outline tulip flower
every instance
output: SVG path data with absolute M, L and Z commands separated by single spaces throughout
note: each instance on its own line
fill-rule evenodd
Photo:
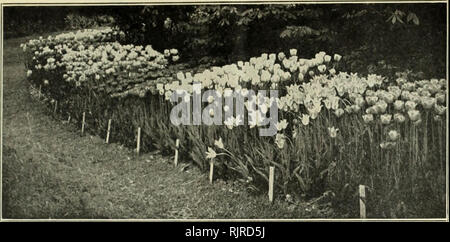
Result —
M 435 95 L 437 96 L 435 96 L 438 103 L 442 104 L 446 102 L 446 98 L 445 94 L 441 93 L 437 94 Z
M 408 113 L 409 119 L 413 122 L 418 121 L 420 118 L 420 112 L 417 110 L 410 110 L 406 113 Z
M 394 130 L 392 130 L 388 132 L 389 139 L 392 141 L 396 141 L 399 137 L 399 133 L 396 131 Z
M 366 96 L 366 101 L 368 105 L 373 105 L 378 101 L 378 97 L 376 96 Z
M 333 68 L 329 70 L 329 72 L 331 75 L 335 75 L 336 74 L 336 70 Z
M 345 112 L 349 113 L 349 114 L 353 113 L 353 108 L 349 105 L 345 107 Z
M 391 114 L 384 114 L 380 116 L 381 123 L 385 125 L 389 124 L 391 122 L 392 116 Z
M 290 55 L 292 56 L 296 56 L 297 54 L 297 49 L 290 49 Z
M 344 110 L 340 108 L 339 108 L 335 110 L 335 114 L 337 118 L 338 116 L 338 118 L 342 116 L 344 114 Z
M 261 104 L 259 107 L 260 110 L 262 114 L 266 114 L 268 111 L 268 106 L 265 104 Z
M 261 80 L 262 82 L 266 82 L 270 81 L 271 77 L 270 73 L 268 71 L 264 70 L 263 69 L 261 76 Z
M 397 111 L 402 111 L 404 107 L 404 102 L 401 100 L 396 100 L 394 103 L 394 109 Z
M 361 106 L 355 105 L 351 105 L 351 107 L 354 113 L 355 113 L 359 112 L 361 108 L 359 107 Z
M 373 114 L 369 114 L 371 113 L 367 114 L 364 114 L 362 117 L 364 121 L 364 123 L 369 123 L 373 121 Z
M 385 101 L 381 100 L 374 106 L 376 108 L 378 113 L 385 113 L 388 105 Z
M 318 68 L 318 70 L 322 73 L 326 70 L 326 66 L 324 65 L 319 65 Z
M 328 129 L 330 137 L 333 138 L 335 138 L 337 136 L 337 132 L 340 130 L 334 127 L 329 127 Z
M 302 124 L 306 126 L 307 125 L 309 124 L 310 120 L 310 116 L 306 114 L 303 114 L 301 118 L 301 120 Z
M 283 121 L 277 123 L 276 126 L 278 131 L 281 131 L 287 128 L 288 123 L 286 119 L 281 120 Z
M 411 95 L 409 91 L 403 90 L 401 93 L 401 99 L 405 101 L 410 100 L 410 95 Z
M 278 148 L 283 149 L 285 142 L 285 136 L 282 134 L 276 134 L 275 142 L 278 147 Z
M 224 121 L 224 123 L 227 127 L 227 128 L 231 130 L 234 127 L 235 123 L 234 117 L 230 117 Z
M 390 93 L 386 93 L 383 98 L 383 99 L 386 103 L 390 104 L 394 102 L 394 95 Z
M 421 100 L 421 104 L 424 109 L 430 109 L 435 105 L 436 101 L 436 99 L 435 98 L 427 97 L 423 97 Z
M 420 96 L 426 97 L 430 97 L 431 95 L 430 91 L 422 89 L 422 90 L 419 91 Z
M 210 103 L 214 102 L 214 96 L 210 95 L 212 96 L 208 96 L 207 99 L 208 103 Z
M 405 107 L 407 111 L 414 110 L 417 104 L 415 102 L 411 101 L 406 101 L 405 106 Z
M 437 105 L 437 103 L 434 107 L 436 112 L 438 115 L 442 115 L 446 113 L 445 112 L 447 108 L 445 106 Z
M 288 72 L 284 72 L 281 78 L 283 80 L 281 81 L 286 81 L 290 80 L 291 76 L 292 75 Z
M 215 140 L 214 145 L 220 149 L 224 149 L 224 145 L 222 141 L 222 138 L 219 138 L 219 140 Z
M 214 115 L 214 109 L 209 109 L 209 114 L 212 118 Z
M 335 54 L 334 56 L 334 60 L 338 62 L 339 61 L 341 60 L 342 56 L 338 54 Z
M 214 159 L 217 155 L 217 153 L 210 147 L 208 147 L 208 151 L 206 153 L 206 159 Z
M 382 149 L 386 149 L 388 147 L 388 143 L 387 142 L 384 142 L 380 143 L 380 148 Z
M 164 50 L 164 54 L 166 57 L 170 56 L 170 50 L 166 49 Z
M 402 123 L 406 120 L 405 119 L 404 115 L 403 115 L 399 113 L 395 113 L 394 116 L 394 121 L 398 123 Z

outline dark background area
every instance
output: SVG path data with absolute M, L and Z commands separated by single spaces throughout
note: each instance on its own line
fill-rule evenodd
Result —
M 446 51 L 446 4 L 327 4 L 307 5 L 301 4 L 291 5 L 216 5 L 148 6 L 24 7 L 4 7 L 4 38 L 18 37 L 33 34 L 41 34 L 64 30 L 96 27 L 104 25 L 115 25 L 127 33 L 125 42 L 136 44 L 151 44 L 155 49 L 176 48 L 181 51 L 182 60 L 196 64 L 205 63 L 220 65 L 247 59 L 265 52 L 287 51 L 291 48 L 298 48 L 300 57 L 310 57 L 321 50 L 331 54 L 338 53 L 344 56 L 345 71 L 357 72 L 362 74 L 373 73 L 394 77 L 397 72 L 408 73 L 413 79 L 445 77 Z

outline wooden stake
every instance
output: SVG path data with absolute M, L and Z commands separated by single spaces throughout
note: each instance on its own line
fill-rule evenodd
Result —
M 274 182 L 274 168 L 272 165 L 269 170 L 269 199 L 270 202 L 273 202 L 273 198 Z
M 178 161 L 178 153 L 179 143 L 179 139 L 176 139 L 176 143 L 175 154 L 174 161 L 175 167 L 177 167 Z
M 40 100 L 41 97 L 41 84 L 39 87 L 39 95 L 38 96 Z
M 359 185 L 359 194 L 360 200 L 359 198 L 360 204 L 360 218 L 366 219 L 366 207 L 365 203 L 366 199 L 365 190 L 365 186 L 363 185 Z
M 70 123 L 71 117 L 69 114 L 67 122 Z
M 54 114 L 56 114 L 57 110 L 58 102 L 56 99 L 55 101 Z
M 85 112 L 83 112 L 82 117 L 82 127 L 81 131 L 82 135 L 84 134 L 85 122 Z
M 211 158 L 210 165 L 209 180 L 210 184 L 212 184 L 213 180 L 214 163 L 214 162 L 213 158 L 212 160 Z
M 108 125 L 106 139 L 106 143 L 109 143 L 110 132 L 111 124 L 111 119 L 108 120 Z
M 138 127 L 137 142 L 137 147 L 136 151 L 139 156 L 140 147 L 140 143 L 141 129 L 142 128 Z

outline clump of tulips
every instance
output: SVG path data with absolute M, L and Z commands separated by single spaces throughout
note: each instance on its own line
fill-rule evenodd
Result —
M 27 77 L 36 85 L 44 86 L 44 91 L 57 86 L 66 86 L 70 89 L 84 87 L 94 90 L 99 93 L 113 94 L 133 88 L 135 84 L 167 75 L 164 70 L 168 64 L 175 63 L 179 58 L 177 49 L 168 49 L 161 53 L 155 50 L 149 45 L 145 46 L 121 45 L 117 41 L 123 38 L 123 32 L 110 28 L 99 30 L 87 30 L 60 34 L 54 37 L 36 39 L 21 45 L 26 55 Z

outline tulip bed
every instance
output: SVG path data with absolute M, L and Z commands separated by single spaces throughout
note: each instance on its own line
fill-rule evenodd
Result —
M 131 147 L 135 146 L 137 126 L 142 128 L 142 151 L 157 149 L 166 154 L 173 154 L 176 139 L 180 139 L 180 158 L 186 161 L 192 161 L 205 171 L 213 159 L 215 167 L 215 177 L 239 179 L 250 189 L 265 192 L 267 188 L 269 167 L 274 165 L 276 190 L 281 195 L 296 194 L 300 198 L 330 194 L 331 202 L 348 216 L 358 216 L 357 186 L 362 183 L 368 187 L 368 216 L 378 217 L 417 216 L 441 216 L 445 208 L 446 132 L 446 98 L 447 83 L 446 79 L 408 80 L 400 76 L 394 81 L 375 74 L 365 76 L 339 71 L 340 55 L 321 52 L 309 59 L 299 57 L 297 50 L 291 49 L 288 53 L 268 54 L 220 67 L 190 67 L 185 64 L 177 64 L 180 55 L 176 49 L 168 49 L 161 53 L 148 46 L 121 45 L 118 41 L 123 35 L 117 30 L 108 28 L 103 30 L 88 30 L 29 41 L 23 45 L 28 79 L 35 90 L 40 89 L 46 99 L 58 102 L 58 112 L 80 122 L 82 113 L 86 112 L 87 131 L 105 137 L 108 120 L 112 118 L 111 141 L 125 144 Z M 225 95 L 229 89 L 246 93 L 250 90 L 279 90 L 279 98 L 265 97 L 259 102 L 258 118 L 263 120 L 269 107 L 276 104 L 279 110 L 278 134 L 272 137 L 260 137 L 258 131 L 259 122 L 250 120 L 249 116 L 229 118 L 220 126 L 173 126 L 169 118 L 173 104 L 169 102 L 170 94 L 181 90 L 192 95 L 192 82 L 202 83 L 202 90 L 216 90 L 219 95 Z M 239 120 L 249 121 L 251 125 L 238 125 Z M 250 97 L 245 106 L 256 101 L 255 97 Z

